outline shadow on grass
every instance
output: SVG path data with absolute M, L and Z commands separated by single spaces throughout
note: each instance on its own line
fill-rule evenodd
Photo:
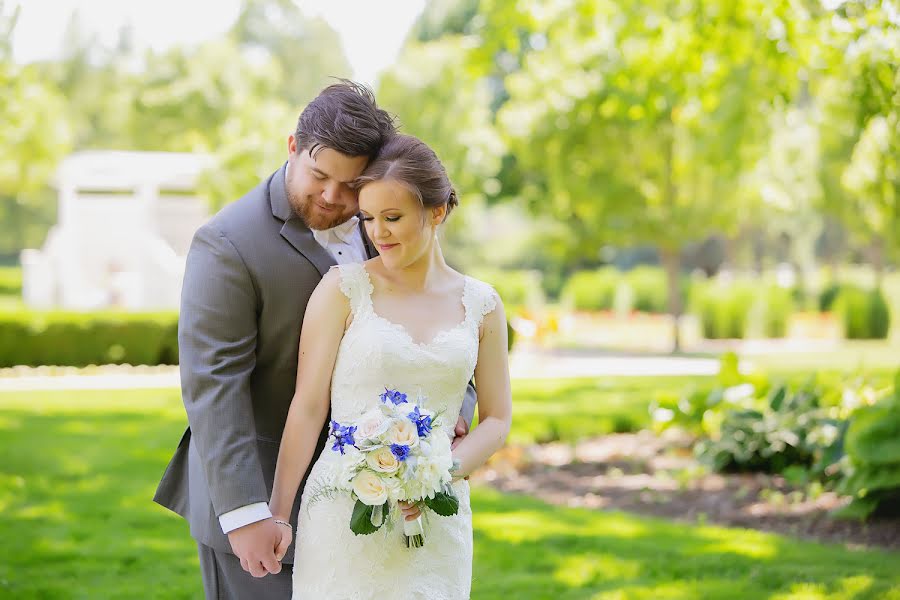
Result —
M 787 597 L 802 590 L 804 598 L 840 598 L 879 599 L 900 596 L 900 555 L 881 552 L 852 552 L 841 547 L 804 543 L 753 531 L 682 525 L 620 513 L 552 507 L 528 497 L 504 495 L 480 488 L 474 495 L 476 560 L 473 598 L 518 597 L 569 599 L 575 598 L 754 598 Z

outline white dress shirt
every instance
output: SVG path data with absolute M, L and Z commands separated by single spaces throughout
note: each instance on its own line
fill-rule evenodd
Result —
M 365 248 L 359 229 L 359 217 L 353 216 L 349 221 L 328 230 L 312 230 L 314 238 L 322 247 L 330 253 L 338 264 L 343 264 L 363 262 L 367 260 Z M 224 534 L 244 526 L 272 517 L 267 502 L 257 502 L 222 514 L 219 519 Z

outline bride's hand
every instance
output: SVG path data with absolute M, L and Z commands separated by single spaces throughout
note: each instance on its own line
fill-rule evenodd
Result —
M 285 555 L 293 539 L 293 527 L 280 523 L 277 524 L 280 535 L 280 539 L 275 549 L 275 557 L 280 562 Z
M 398 504 L 401 510 L 406 521 L 410 521 L 414 520 L 420 516 L 421 512 L 417 504 L 415 503 L 403 501 L 398 501 Z

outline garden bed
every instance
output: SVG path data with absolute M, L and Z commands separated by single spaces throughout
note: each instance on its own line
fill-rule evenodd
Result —
M 789 483 L 781 476 L 756 473 L 740 474 L 711 473 L 696 462 L 689 447 L 690 440 L 671 434 L 662 437 L 643 431 L 635 434 L 614 434 L 573 445 L 560 443 L 507 447 L 472 478 L 488 484 L 502 492 L 527 494 L 556 505 L 625 511 L 689 522 L 708 523 L 774 532 L 822 542 L 900 550 L 900 519 L 876 519 L 865 522 L 831 519 L 829 512 L 845 505 L 848 500 L 826 490 L 814 495 Z

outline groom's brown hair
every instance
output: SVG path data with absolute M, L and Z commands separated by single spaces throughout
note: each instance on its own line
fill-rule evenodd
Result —
M 352 157 L 365 156 L 372 160 L 381 147 L 396 131 L 393 116 L 377 106 L 373 92 L 365 85 L 341 78 L 338 83 L 328 86 L 304 108 L 299 117 L 295 135 L 298 153 L 307 149 L 312 157 L 323 148 L 329 148 Z

